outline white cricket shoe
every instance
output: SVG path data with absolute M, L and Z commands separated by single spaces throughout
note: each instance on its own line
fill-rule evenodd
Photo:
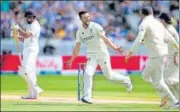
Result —
M 168 106 L 166 109 L 170 110 L 174 109 L 178 109 L 179 107 L 179 101 L 178 103 Z
M 133 88 L 133 84 L 132 86 L 131 80 L 129 76 L 127 76 L 128 78 L 128 83 L 124 83 L 126 87 L 128 93 L 130 93 L 132 90 Z
M 21 96 L 21 99 L 33 99 L 31 100 L 36 99 L 38 98 L 35 96 L 27 95 L 25 96 Z
M 44 90 L 43 90 L 39 87 L 37 86 L 36 88 L 35 86 L 36 92 L 34 92 L 25 96 L 20 97 L 23 99 L 38 99 L 38 98 Z
M 44 90 L 42 89 L 38 86 L 35 87 L 36 91 L 36 97 L 40 96 L 41 94 Z
M 44 90 L 39 87 L 37 87 L 37 93 L 40 94 L 44 91 Z

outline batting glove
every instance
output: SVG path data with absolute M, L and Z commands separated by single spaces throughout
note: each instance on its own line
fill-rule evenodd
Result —
M 11 30 L 19 30 L 20 28 L 18 24 L 17 23 L 13 23 L 11 26 Z

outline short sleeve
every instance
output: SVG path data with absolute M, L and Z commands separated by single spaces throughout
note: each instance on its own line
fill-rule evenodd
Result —
M 81 39 L 79 31 L 79 29 L 76 33 L 76 42 L 82 42 Z
M 99 35 L 103 33 L 105 34 L 105 32 L 103 28 L 103 27 L 96 23 L 95 26 L 97 34 Z

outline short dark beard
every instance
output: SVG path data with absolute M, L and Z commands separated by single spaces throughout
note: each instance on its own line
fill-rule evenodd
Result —
M 27 24 L 32 24 L 32 21 L 27 21 Z
M 35 19 L 34 17 L 32 20 L 33 21 L 30 21 L 26 20 L 27 24 L 32 24 Z
M 84 27 L 88 28 L 89 24 L 83 23 L 83 27 L 86 26 Z

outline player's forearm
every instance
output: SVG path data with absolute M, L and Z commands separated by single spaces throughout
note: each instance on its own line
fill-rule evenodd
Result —
M 73 51 L 72 57 L 71 57 L 70 61 L 73 61 L 78 55 L 80 51 L 80 46 L 82 45 L 78 42 L 75 47 Z
M 70 60 L 73 61 L 78 55 L 80 50 L 76 49 L 73 51 L 73 54 Z
M 175 48 L 179 51 L 179 45 L 175 43 L 173 44 Z
M 19 34 L 25 38 L 31 37 L 32 35 L 32 33 L 24 31 L 25 30 L 19 29 L 18 32 L 19 30 Z
M 179 45 L 175 40 L 173 37 L 171 41 L 175 48 L 179 51 Z
M 117 48 L 117 46 L 112 43 L 105 35 L 103 38 L 103 40 L 107 46 L 108 46 L 114 50 L 118 49 Z
M 129 51 L 129 52 L 133 52 L 132 53 L 136 51 L 138 49 L 140 42 L 139 44 L 138 40 L 135 40 L 135 41 L 132 45 Z
M 145 41 L 144 38 L 145 32 L 144 31 L 140 31 L 137 36 L 137 37 L 132 45 L 132 46 L 129 51 L 131 52 L 135 52 L 138 48 L 140 44 L 144 43 L 145 45 Z
M 179 40 L 178 43 L 173 36 L 172 36 L 170 32 L 167 32 L 169 31 L 165 29 L 165 35 L 164 40 L 165 42 L 170 44 L 174 46 L 178 51 L 179 49 L 179 45 L 178 44 Z
M 172 45 L 178 50 L 179 50 L 179 46 L 175 39 L 170 35 L 169 36 L 169 40 Z

